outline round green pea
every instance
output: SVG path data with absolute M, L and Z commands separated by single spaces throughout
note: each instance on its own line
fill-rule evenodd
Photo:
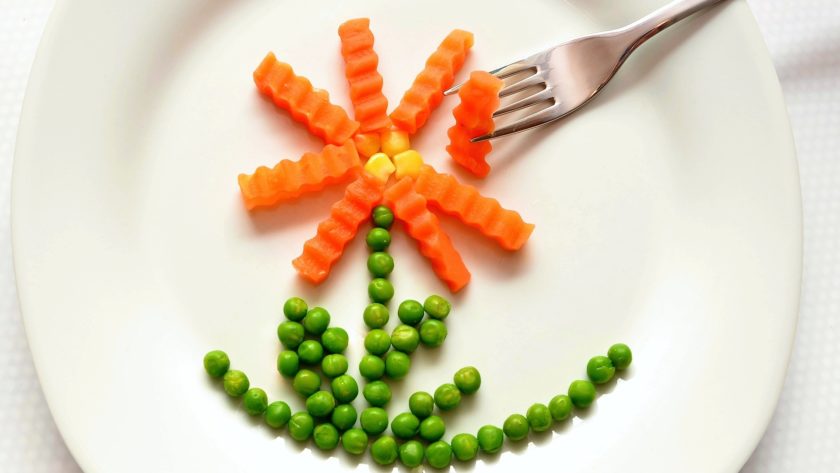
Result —
M 391 242 L 391 237 L 390 233 L 386 228 L 374 227 L 366 234 L 366 243 L 369 248 L 374 251 L 383 251 L 387 249 Z
M 339 433 L 335 426 L 329 423 L 323 423 L 314 428 L 313 437 L 314 442 L 319 449 L 324 450 L 332 450 L 339 444 Z
M 325 330 L 321 337 L 321 343 L 327 352 L 337 354 L 343 353 L 346 349 L 349 343 L 349 335 L 343 328 L 337 327 L 330 327 Z
M 481 379 L 480 374 L 476 368 L 471 366 L 467 366 L 458 370 L 453 377 L 454 383 L 463 394 L 473 394 L 479 390 L 481 383 Z
M 331 383 L 331 389 L 336 400 L 343 403 L 348 403 L 353 401 L 358 395 L 359 389 L 356 380 L 351 376 L 346 374 L 336 377 Z
M 279 353 L 277 360 L 277 368 L 278 372 L 285 377 L 292 377 L 297 374 L 300 368 L 300 360 L 298 354 L 294 351 L 288 350 L 284 350 Z
M 527 418 L 520 414 L 512 414 L 504 421 L 503 428 L 504 434 L 510 439 L 514 441 L 518 441 L 527 437 L 529 430 L 529 424 Z
M 394 270 L 394 260 L 387 252 L 374 252 L 369 255 L 367 262 L 367 267 L 370 273 L 376 278 L 385 278 Z
M 462 433 L 454 436 L 451 441 L 451 447 L 455 457 L 456 458 L 461 461 L 468 461 L 474 459 L 477 454 L 479 446 L 477 438 L 471 434 L 466 433 Z
M 421 438 L 430 442 L 433 442 L 441 439 L 445 433 L 445 423 L 441 417 L 434 415 L 432 415 L 421 421 L 419 429 L 419 434 Z
M 377 435 L 383 433 L 388 426 L 388 416 L 385 410 L 378 407 L 369 407 L 362 411 L 359 418 L 362 429 L 370 435 Z
M 311 365 L 315 365 L 321 362 L 324 351 L 322 346 L 317 340 L 304 340 L 299 346 L 297 352 L 301 362 Z
M 341 440 L 344 450 L 353 455 L 360 455 L 367 449 L 368 443 L 368 436 L 366 432 L 357 428 L 353 428 L 348 430 L 341 436 Z
M 403 378 L 408 374 L 411 365 L 411 361 L 408 355 L 399 351 L 389 351 L 385 358 L 385 374 L 392 379 L 398 380 Z
M 419 333 L 415 328 L 408 325 L 399 325 L 391 332 L 391 343 L 396 350 L 405 353 L 412 353 L 418 347 L 420 340 Z
M 426 449 L 425 454 L 427 463 L 434 468 L 441 469 L 448 467 L 450 465 L 452 456 L 452 447 L 444 441 L 440 440 L 430 444 Z
M 331 354 L 324 357 L 321 363 L 322 372 L 329 378 L 335 378 L 346 373 L 349 366 L 347 358 L 343 355 L 339 354 Z
M 224 352 L 220 350 L 214 350 L 207 353 L 204 357 L 203 362 L 205 370 L 211 377 L 220 378 L 226 374 L 230 366 L 230 361 L 228 355 Z
M 546 405 L 539 403 L 535 403 L 527 410 L 526 415 L 530 429 L 535 432 L 543 432 L 549 429 L 552 423 L 552 417 L 549 409 Z
M 300 394 L 307 397 L 319 391 L 321 384 L 321 379 L 319 375 L 311 370 L 300 369 L 293 379 L 293 389 Z
M 401 445 L 399 448 L 399 458 L 402 464 L 408 468 L 414 468 L 422 464 L 424 457 L 424 451 L 423 444 L 416 440 L 409 440 Z
M 267 395 L 264 390 L 257 388 L 251 388 L 243 395 L 243 407 L 248 414 L 254 416 L 264 414 L 268 404 Z
M 420 326 L 420 339 L 423 344 L 432 348 L 441 346 L 446 338 L 448 332 L 446 326 L 438 320 L 425 320 Z
M 611 360 L 605 356 L 596 356 L 591 358 L 587 364 L 587 376 L 594 384 L 603 384 L 611 380 L 615 373 L 615 368 Z
M 288 428 L 290 436 L 297 441 L 304 441 L 310 437 L 314 428 L 314 419 L 309 413 L 302 411 L 292 415 L 288 423 Z
M 277 334 L 280 341 L 283 346 L 290 350 L 295 350 L 304 341 L 304 329 L 303 325 L 297 322 L 288 320 L 279 324 L 277 330 Z
M 365 309 L 363 313 L 363 318 L 366 325 L 372 329 L 378 329 L 384 327 L 389 320 L 389 311 L 384 305 L 377 303 L 370 303 Z
M 416 435 L 419 429 L 420 421 L 416 416 L 409 412 L 404 412 L 394 417 L 391 422 L 391 429 L 393 433 L 397 438 L 408 439 Z
M 446 318 L 448 316 L 451 309 L 451 304 L 444 298 L 438 295 L 430 295 L 424 302 L 423 308 L 430 317 L 441 320 Z
M 409 299 L 401 302 L 398 308 L 398 318 L 405 324 L 411 326 L 416 326 L 422 320 L 424 313 L 423 305 L 418 301 Z
M 291 410 L 288 404 L 282 401 L 275 401 L 268 405 L 264 413 L 264 420 L 266 424 L 273 428 L 282 428 L 289 422 L 291 415 Z
M 342 404 L 337 406 L 336 406 L 331 415 L 331 423 L 339 430 L 344 431 L 352 428 L 355 424 L 358 416 L 356 410 L 352 404 Z
M 299 321 L 303 319 L 307 313 L 308 309 L 307 303 L 302 299 L 298 297 L 293 297 L 286 300 L 283 307 L 283 313 L 288 320 L 295 321 Z
M 493 425 L 485 425 L 478 430 L 477 437 L 479 447 L 483 452 L 492 454 L 500 451 L 504 442 L 503 430 Z
M 386 303 L 392 299 L 394 294 L 394 289 L 391 283 L 387 279 L 381 278 L 375 278 L 368 284 L 368 293 L 370 298 L 373 302 Z
M 396 441 L 393 437 L 385 435 L 377 439 L 371 446 L 371 455 L 375 462 L 381 465 L 389 465 L 394 463 L 398 456 L 398 447 Z
M 626 344 L 618 343 L 611 346 L 608 351 L 608 356 L 616 370 L 624 370 L 632 363 L 632 353 L 629 347 Z
M 374 225 L 378 227 L 386 229 L 390 228 L 393 223 L 394 219 L 394 215 L 390 208 L 381 205 L 374 208 L 372 212 L 372 220 Z
M 382 355 L 387 352 L 391 345 L 390 335 L 382 329 L 375 329 L 370 331 L 369 331 L 364 340 L 364 346 L 369 353 L 375 355 Z
M 228 370 L 223 377 L 223 388 L 227 394 L 233 397 L 238 397 L 244 395 L 250 386 L 249 380 L 245 373 L 239 370 Z
M 319 391 L 307 397 L 306 404 L 307 412 L 314 417 L 325 417 L 332 413 L 336 403 L 333 394 L 328 391 Z
M 306 332 L 316 336 L 322 335 L 328 327 L 330 322 L 330 314 L 326 309 L 319 307 L 314 307 L 308 311 L 302 322 L 304 328 Z
M 573 406 L 573 404 L 569 396 L 562 394 L 553 397 L 550 401 L 548 407 L 552 417 L 556 421 L 562 421 L 570 417 Z
M 379 379 L 384 375 L 385 365 L 384 360 L 378 356 L 368 354 L 363 356 L 359 364 L 359 369 L 361 376 L 368 380 L 375 380 Z
M 365 385 L 363 389 L 363 395 L 370 405 L 373 406 L 380 407 L 385 405 L 391 400 L 391 391 L 388 385 L 382 381 L 374 381 Z
M 440 410 L 447 411 L 453 409 L 459 405 L 461 400 L 461 393 L 455 384 L 446 383 L 437 388 L 434 393 L 434 399 L 435 403 Z
M 588 407 L 595 401 L 596 391 L 594 384 L 587 380 L 574 380 L 571 384 L 568 390 L 568 395 L 575 407 L 582 408 Z
M 420 419 L 424 419 L 428 417 L 432 414 L 434 407 L 434 399 L 430 393 L 419 391 L 412 394 L 409 399 L 409 408 L 412 413 Z

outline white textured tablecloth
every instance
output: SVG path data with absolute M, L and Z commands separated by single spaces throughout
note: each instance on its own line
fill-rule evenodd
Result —
M 804 205 L 805 243 L 804 279 L 798 335 L 784 390 L 771 424 L 762 441 L 742 471 L 746 473 L 840 472 L 840 319 L 840 127 L 840 0 L 750 0 L 774 61 L 785 95 L 797 145 Z M 37 380 L 21 322 L 12 270 L 9 220 L 11 167 L 18 119 L 29 70 L 53 0 L 0 0 L 0 381 L 0 472 L 75 472 L 79 470 L 56 429 Z M 750 359 L 748 365 L 762 362 Z

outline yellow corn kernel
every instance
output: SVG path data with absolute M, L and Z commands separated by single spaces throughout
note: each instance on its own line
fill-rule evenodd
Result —
M 354 136 L 354 143 L 359 154 L 366 158 L 370 157 L 379 151 L 380 145 L 380 137 L 378 133 L 359 133 Z
M 409 138 L 407 133 L 403 131 L 395 129 L 383 131 L 381 137 L 381 151 L 392 157 L 401 152 L 408 150 L 410 146 Z
M 379 152 L 371 156 L 366 163 L 363 169 L 382 182 L 387 182 L 388 178 L 393 174 L 396 168 L 390 158 L 386 154 Z
M 392 158 L 396 168 L 396 179 L 402 179 L 405 175 L 415 179 L 419 175 L 423 162 L 422 156 L 416 151 L 412 149 L 410 149 L 397 154 Z

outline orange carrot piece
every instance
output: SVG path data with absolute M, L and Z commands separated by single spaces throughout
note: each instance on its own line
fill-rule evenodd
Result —
M 511 251 L 520 249 L 527 241 L 534 229 L 534 225 L 524 222 L 519 213 L 503 208 L 497 200 L 482 195 L 472 186 L 460 183 L 454 176 L 438 173 L 429 166 L 424 166 L 414 185 L 415 191 L 425 197 L 427 201 L 446 213 L 457 217 L 466 224 L 477 229 L 484 235 L 493 239 L 503 248 Z
M 342 146 L 326 145 L 320 153 L 305 153 L 299 161 L 282 160 L 271 169 L 261 165 L 252 175 L 240 174 L 238 180 L 242 196 L 248 209 L 266 206 L 293 199 L 305 193 L 320 191 L 327 185 L 350 179 L 356 176 L 360 169 L 361 163 L 355 146 L 352 141 L 347 141 Z
M 272 99 L 277 106 L 290 112 L 294 119 L 306 125 L 311 133 L 322 138 L 326 143 L 340 145 L 349 139 L 359 128 L 359 123 L 349 118 L 344 109 L 330 102 L 325 91 L 314 89 L 309 80 L 295 74 L 291 66 L 277 60 L 273 53 L 268 53 L 262 62 L 254 72 L 253 77 L 259 91 Z
M 354 110 L 355 119 L 361 123 L 360 132 L 378 131 L 391 127 L 391 122 L 387 114 L 388 101 L 382 92 L 383 80 L 377 69 L 379 58 L 373 48 L 374 42 L 374 37 L 369 27 L 369 18 L 359 18 L 350 20 L 340 25 L 338 31 L 341 41 L 341 52 L 345 62 L 345 73 L 350 89 L 350 95 Z
M 473 71 L 470 76 L 469 80 L 460 88 L 458 94 L 461 102 L 452 110 L 456 122 L 448 131 L 450 142 L 446 149 L 452 158 L 459 164 L 477 176 L 484 177 L 489 173 L 490 167 L 485 158 L 493 148 L 488 140 L 472 144 L 471 139 L 493 131 L 494 127 L 492 116 L 495 111 L 499 107 L 500 101 L 498 94 L 503 86 L 502 80 L 486 72 L 480 71 Z
M 385 191 L 383 199 L 386 204 L 390 206 L 396 217 L 404 223 L 409 234 L 418 242 L 421 253 L 430 260 L 434 271 L 448 286 L 452 292 L 456 292 L 463 288 L 469 281 L 471 276 L 460 255 L 454 247 L 449 237 L 443 230 L 437 217 L 427 209 L 426 198 L 414 191 L 412 178 L 406 177 L 394 184 Z
M 374 206 L 381 200 L 384 184 L 369 174 L 365 172 L 347 187 L 344 197 L 331 206 L 330 216 L 319 224 L 315 236 L 304 244 L 302 254 L 291 262 L 302 278 L 317 284 L 328 278 L 331 267 L 341 256 L 347 243 L 355 236 L 361 223 L 368 219 Z
M 454 84 L 454 76 L 464 63 L 467 53 L 473 44 L 473 34 L 466 31 L 460 30 L 453 30 L 443 41 L 438 48 L 427 60 L 424 68 L 417 76 L 412 85 L 405 93 L 400 103 L 390 116 L 393 123 L 405 131 L 412 134 L 422 127 L 428 118 L 431 112 L 443 100 L 443 92 Z

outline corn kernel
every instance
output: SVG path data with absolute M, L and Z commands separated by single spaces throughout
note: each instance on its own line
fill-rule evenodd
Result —
M 392 158 L 396 168 L 396 178 L 401 179 L 406 176 L 415 178 L 419 175 L 423 162 L 422 156 L 416 151 L 412 149 L 410 149 L 397 154 Z
M 380 147 L 380 135 L 377 133 L 359 133 L 354 136 L 354 140 L 358 153 L 364 157 L 367 158 L 378 152 Z
M 399 153 L 407 150 L 410 148 L 410 144 L 408 134 L 401 130 L 393 129 L 382 132 L 381 139 L 381 151 L 392 157 Z
M 379 152 L 372 155 L 364 166 L 364 170 L 383 182 L 387 182 L 388 178 L 394 173 L 395 167 L 390 158 L 386 154 Z

